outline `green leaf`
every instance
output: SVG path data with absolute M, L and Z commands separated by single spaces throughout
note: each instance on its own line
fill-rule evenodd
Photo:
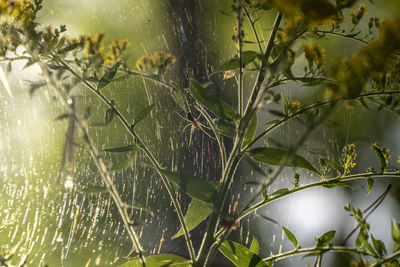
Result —
M 213 209 L 212 205 L 206 202 L 200 201 L 196 199 L 192 199 L 185 216 L 185 223 L 188 230 L 189 232 L 193 229 L 203 221 L 209 216 Z M 173 239 L 174 239 L 184 234 L 184 231 L 182 227 L 181 228 L 172 238 Z
M 267 175 L 263 169 L 258 165 L 259 164 L 250 159 L 246 157 L 245 160 L 250 166 L 252 169 L 253 170 L 259 174 L 264 176 L 268 176 Z
M 131 151 L 137 149 L 137 146 L 135 144 L 131 144 L 131 145 L 122 146 L 122 147 L 111 148 L 103 149 L 103 151 L 108 152 L 124 152 Z
M 105 120 L 104 118 L 105 124 L 109 124 L 113 119 L 115 114 L 115 110 L 112 108 L 108 109 L 107 108 L 105 115 Z
M 243 146 L 245 146 L 252 141 L 255 135 L 257 127 L 257 117 L 256 113 L 255 113 L 252 118 L 247 129 L 246 133 L 244 137 L 243 144 Z
M 220 252 L 233 263 L 238 267 L 267 267 L 268 265 L 262 261 L 262 258 L 245 247 L 235 242 L 227 240 L 222 243 L 219 248 Z
M 279 195 L 285 193 L 289 191 L 287 188 L 283 188 L 281 189 L 280 189 L 276 191 L 269 195 Z
M 255 160 L 267 164 L 277 166 L 295 167 L 307 169 L 316 173 L 320 174 L 317 169 L 306 160 L 302 157 L 296 154 L 291 154 L 286 150 L 274 148 L 268 148 L 266 147 L 262 148 L 256 148 L 245 153 Z
M 281 121 L 279 120 L 272 120 L 264 124 L 264 126 L 271 124 L 275 124 Z
M 340 186 L 343 187 L 347 187 L 351 189 L 352 189 L 352 187 L 350 183 L 345 181 L 329 181 L 328 179 L 328 183 L 321 185 L 324 186 L 326 188 L 332 188 Z
M 83 47 L 86 44 L 82 42 L 83 43 L 75 43 L 67 46 L 59 50 L 60 55 L 61 54 L 66 53 L 70 51 L 75 50 L 75 49 Z
M 145 118 L 149 115 L 154 106 L 154 104 L 152 104 L 146 107 L 142 110 L 139 113 L 134 120 L 133 126 L 135 126 L 139 123 Z
M 178 90 L 171 89 L 171 95 L 174 101 L 179 105 L 181 109 L 187 113 L 187 109 L 185 105 L 185 97 L 182 91 L 180 90 L 182 89 Z
M 89 187 L 84 189 L 80 189 L 79 191 L 85 193 L 94 194 L 98 194 L 107 192 L 108 189 L 105 187 L 100 186 L 97 186 L 93 187 Z
M 258 254 L 259 252 L 259 244 L 257 239 L 255 238 L 257 237 L 253 237 L 253 239 L 250 247 L 250 251 L 254 253 L 254 254 Z
M 126 158 L 125 160 L 121 161 L 117 164 L 112 166 L 112 170 L 122 170 L 129 167 L 132 163 L 133 161 L 131 157 Z
M 317 242 L 317 246 L 321 246 L 323 247 L 329 245 L 330 241 L 331 242 L 335 235 L 336 231 L 334 230 L 324 233 L 321 237 L 319 237 Z
M 367 191 L 367 195 L 368 195 L 373 187 L 374 183 L 374 180 L 371 178 L 369 178 L 366 180 L 368 188 Z
M 224 63 L 215 70 L 214 73 L 216 73 L 230 70 L 234 70 L 239 68 L 239 60 L 237 55 L 228 61 Z M 243 51 L 242 53 L 242 57 L 243 67 L 252 62 L 258 57 L 258 53 L 253 51 Z
M 360 247 L 362 246 L 375 257 L 377 257 L 377 255 L 373 248 L 368 242 L 368 234 L 363 231 L 360 231 L 356 239 L 356 247 Z
M 388 154 L 384 147 L 379 147 L 378 145 L 374 144 L 372 144 L 371 147 L 371 149 L 375 151 L 377 156 L 378 157 L 381 171 L 382 174 L 387 168 L 388 166 L 389 155 Z M 386 153 L 384 152 L 386 151 Z
M 215 185 L 212 184 L 201 178 L 181 173 L 164 170 L 159 171 L 170 181 L 178 186 L 186 193 L 193 198 L 206 202 L 213 202 L 218 192 Z
M 190 81 L 190 90 L 194 98 L 210 110 L 216 115 L 225 120 L 232 121 L 237 120 L 238 116 L 235 112 L 231 106 L 220 100 L 214 96 L 208 93 L 204 87 L 192 77 Z
M 371 233 L 371 237 L 373 245 L 376 251 L 380 257 L 381 257 L 385 256 L 387 252 L 386 249 L 385 245 L 384 244 L 381 240 L 376 240 L 372 234 Z
M 392 220 L 392 237 L 394 241 L 398 244 L 400 244 L 400 234 L 399 225 L 393 218 Z
M 286 115 L 280 111 L 271 109 L 267 110 L 272 114 L 279 117 L 286 117 Z
M 334 169 L 337 173 L 338 174 L 340 175 L 341 173 L 340 167 L 333 161 L 325 157 L 321 158 L 321 160 L 322 160 L 328 165 Z
M 54 121 L 63 120 L 68 118 L 72 115 L 69 113 L 65 113 L 63 114 L 62 114 L 58 116 L 54 119 Z
M 153 267 L 188 267 L 191 265 L 190 261 L 178 256 L 170 254 L 160 254 L 162 255 L 158 255 L 150 256 L 145 258 L 146 262 L 146 266 Z M 138 258 L 121 265 L 121 267 L 141 267 L 143 266 L 141 260 Z
M 102 89 L 108 85 L 113 79 L 117 72 L 119 67 L 122 63 L 122 61 L 119 61 L 110 68 L 103 76 L 98 83 L 98 87 L 97 88 L 98 90 Z
M 282 227 L 284 232 L 285 232 L 285 234 L 287 237 L 291 242 L 294 246 L 296 248 L 298 248 L 298 243 L 296 237 L 287 229 L 288 228 Z

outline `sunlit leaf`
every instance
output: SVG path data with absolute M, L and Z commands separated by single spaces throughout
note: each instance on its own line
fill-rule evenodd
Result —
M 283 227 L 282 226 L 284 233 L 285 231 L 285 234 L 289 240 L 294 246 L 296 248 L 298 248 L 298 243 L 296 238 L 293 233 L 290 232 L 287 228 Z
M 255 160 L 267 164 L 277 166 L 295 167 L 307 169 L 316 173 L 320 174 L 317 169 L 301 156 L 295 154 L 291 154 L 286 150 L 281 149 L 264 147 L 265 148 L 259 148 L 253 149 L 245 153 Z
M 104 121 L 105 124 L 109 124 L 113 119 L 115 114 L 115 110 L 112 108 L 110 108 L 106 110 Z
M 319 246 L 323 247 L 329 245 L 329 244 L 333 239 L 336 233 L 337 232 L 333 230 L 325 233 L 320 237 L 318 237 L 317 242 L 317 246 Z
M 201 178 L 182 173 L 163 170 L 159 171 L 169 180 L 175 184 L 180 187 L 180 189 L 186 193 L 193 198 L 206 202 L 212 203 L 216 197 L 217 191 L 216 187 L 212 184 Z
M 139 123 L 145 118 L 149 115 L 154 106 L 154 104 L 152 104 L 146 107 L 142 110 L 139 113 L 134 120 L 134 121 L 133 125 L 135 126 Z
M 190 90 L 194 98 L 210 110 L 216 115 L 225 120 L 230 120 L 235 121 L 239 116 L 234 112 L 233 108 L 224 102 L 220 100 L 214 96 L 208 93 L 204 87 L 192 77 L 190 83 Z
M 130 144 L 132 145 L 120 146 L 122 147 L 111 148 L 103 149 L 103 151 L 108 152 L 124 152 L 131 151 L 137 149 L 137 146 L 134 144 Z
M 109 69 L 107 71 L 103 76 L 98 83 L 98 90 L 99 90 L 107 86 L 113 79 L 117 72 L 119 67 L 122 63 L 122 61 L 120 61 L 115 64 Z
M 215 70 L 214 73 L 216 73 L 230 70 L 234 70 L 239 68 L 239 60 L 237 55 L 228 61 L 224 63 Z M 242 57 L 243 67 L 252 62 L 258 57 L 258 53 L 253 51 L 243 51 L 242 53 Z
M 63 48 L 58 51 L 61 54 L 66 53 L 70 51 L 75 50 L 75 49 L 83 47 L 86 44 L 84 43 L 76 43 L 69 45 Z
M 367 195 L 368 195 L 373 187 L 374 183 L 374 180 L 371 178 L 369 178 L 366 180 L 368 188 L 367 191 Z
M 185 223 L 188 230 L 189 231 L 190 231 L 203 221 L 209 216 L 213 209 L 212 205 L 206 202 L 200 201 L 194 198 L 193 198 L 189 206 L 185 216 Z M 184 231 L 182 227 L 181 228 L 172 238 L 173 239 L 178 237 L 184 234 Z
M 258 254 L 259 252 L 259 244 L 257 239 L 255 238 L 257 237 L 253 237 L 253 239 L 250 247 L 250 251 L 254 253 L 254 254 Z
M 257 127 L 257 117 L 256 113 L 255 113 L 252 118 L 247 129 L 246 133 L 244 137 L 243 144 L 243 146 L 245 146 L 252 141 L 255 135 Z
M 159 254 L 161 255 L 156 255 L 147 257 L 145 258 L 146 262 L 146 266 L 157 267 L 188 267 L 191 265 L 190 261 L 178 256 L 170 254 Z M 141 267 L 143 266 L 141 260 L 138 258 L 121 265 L 121 267 Z
M 267 267 L 268 265 L 262 261 L 262 258 L 245 247 L 235 242 L 227 240 L 222 243 L 219 248 L 220 252 L 233 263 L 238 267 Z

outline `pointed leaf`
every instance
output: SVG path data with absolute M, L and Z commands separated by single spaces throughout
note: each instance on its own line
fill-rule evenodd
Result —
M 250 247 L 250 251 L 254 253 L 254 254 L 258 254 L 259 252 L 259 245 L 258 241 L 254 236 Z
M 225 241 L 220 245 L 219 249 L 222 254 L 238 267 L 267 267 L 268 265 L 262 261 L 262 258 L 245 247 L 235 242 L 231 241 Z
M 279 120 L 272 120 L 264 124 L 264 126 L 271 124 L 275 124 L 281 121 Z
M 347 187 L 351 189 L 352 189 L 352 187 L 350 183 L 345 181 L 333 181 L 326 184 L 321 185 L 324 186 L 326 188 L 332 188 L 340 186 L 343 187 Z
M 108 152 L 124 152 L 131 151 L 138 148 L 137 147 L 135 144 L 130 144 L 132 145 L 128 145 L 120 147 L 113 148 L 103 149 L 103 151 Z
M 113 79 L 117 72 L 119 67 L 122 63 L 122 61 L 120 61 L 115 64 L 108 70 L 107 71 L 103 76 L 98 83 L 98 90 L 99 90 L 107 86 Z
M 371 233 L 371 237 L 373 245 L 373 246 L 380 257 L 382 257 L 387 253 L 386 248 L 383 242 L 380 240 L 375 239 L 373 235 Z
M 281 189 L 280 189 L 276 191 L 269 195 L 272 195 L 270 196 L 275 195 L 279 195 L 285 193 L 289 191 L 287 188 L 283 188 Z
M 239 68 L 239 60 L 237 55 L 228 61 L 224 63 L 215 70 L 214 73 L 216 73 L 230 70 L 234 70 Z M 243 51 L 242 53 L 242 57 L 243 67 L 252 62 L 258 57 L 258 53 L 253 51 Z
M 298 248 L 298 243 L 296 237 L 287 229 L 288 228 L 282 227 L 284 232 L 285 232 L 285 234 L 287 237 L 291 242 L 294 246 L 296 248 Z
M 126 158 L 125 160 L 121 161 L 117 164 L 112 166 L 112 170 L 122 170 L 129 167 L 132 163 L 133 161 L 131 157 Z
M 334 169 L 337 173 L 338 174 L 342 173 L 341 172 L 340 167 L 333 161 L 325 157 L 321 158 L 321 160 L 322 160 L 328 165 Z
M 190 261 L 178 256 L 170 254 L 159 254 L 161 255 L 157 255 L 146 257 L 146 266 L 153 267 L 188 267 L 191 265 Z M 138 258 L 121 265 L 121 267 L 141 267 L 143 266 L 141 260 Z
M 368 188 L 367 191 L 367 195 L 368 195 L 373 187 L 374 183 L 374 180 L 370 178 L 369 178 L 366 180 Z
M 214 96 L 208 93 L 204 87 L 192 77 L 190 83 L 190 90 L 194 98 L 210 110 L 216 115 L 225 120 L 235 120 L 239 117 L 234 111 L 231 106 L 220 100 Z
M 209 216 L 213 209 L 212 205 L 206 202 L 200 201 L 196 199 L 192 199 L 185 216 L 185 223 L 188 230 L 189 232 L 193 229 L 203 221 Z M 182 227 L 181 228 L 172 238 L 173 239 L 174 239 L 184 234 L 184 231 Z
M 245 146 L 252 141 L 255 135 L 257 127 L 257 117 L 256 112 L 253 116 L 253 117 L 250 122 L 245 135 L 244 137 L 243 146 Z
M 255 160 L 267 164 L 277 166 L 296 167 L 300 168 L 304 168 L 314 172 L 320 174 L 317 169 L 306 160 L 302 157 L 296 154 L 289 154 L 287 150 L 266 147 L 262 148 L 256 148 L 245 153 Z
M 84 43 L 76 43 L 69 45 L 59 50 L 60 55 L 61 54 L 66 53 L 73 50 L 84 46 L 86 44 Z
M 400 244 L 400 234 L 399 225 L 393 218 L 392 220 L 392 237 L 394 241 L 398 244 Z
M 54 120 L 55 121 L 59 120 L 63 120 L 70 117 L 72 115 L 69 113 L 66 113 L 62 114 L 56 117 Z
M 212 184 L 201 178 L 181 173 L 164 170 L 159 171 L 170 181 L 180 187 L 180 189 L 186 193 L 193 198 L 206 202 L 212 203 L 216 197 L 217 191 L 216 187 Z
M 108 109 L 107 108 L 105 115 L 104 122 L 105 124 L 109 124 L 113 119 L 115 114 L 115 110 L 112 108 Z
M 329 244 L 332 240 L 334 237 L 336 233 L 337 232 L 333 230 L 325 233 L 320 237 L 319 237 L 317 242 L 317 246 L 319 246 L 323 247 L 329 245 Z
M 149 115 L 154 106 L 154 104 L 152 104 L 146 107 L 142 110 L 139 113 L 134 120 L 133 126 L 135 126 L 139 123 L 145 118 Z

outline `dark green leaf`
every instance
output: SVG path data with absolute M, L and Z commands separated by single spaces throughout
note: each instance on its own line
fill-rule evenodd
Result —
M 94 194 L 98 194 L 107 192 L 108 189 L 105 187 L 100 186 L 97 186 L 93 187 L 89 187 L 84 189 L 78 190 L 84 193 Z
M 272 120 L 264 124 L 265 126 L 271 124 L 275 124 L 281 120 Z
M 135 126 L 139 123 L 145 118 L 149 115 L 154 106 L 154 104 L 152 104 L 146 107 L 142 110 L 139 113 L 134 120 L 134 121 L 133 125 Z
M 61 54 L 66 53 L 73 50 L 84 46 L 86 44 L 84 43 L 76 43 L 69 45 L 59 50 L 60 55 Z
M 63 113 L 65 114 L 62 114 L 55 118 L 54 121 L 61 120 L 68 118 L 72 115 L 68 113 Z
M 244 137 L 243 144 L 243 146 L 245 146 L 252 141 L 255 135 L 257 127 L 257 117 L 256 113 L 255 113 L 252 118 L 248 127 L 246 133 Z
M 109 69 L 107 71 L 103 76 L 98 83 L 98 90 L 99 90 L 107 86 L 113 79 L 117 72 L 119 67 L 122 63 L 122 61 L 120 61 L 115 64 Z
M 326 246 L 331 242 L 335 235 L 336 231 L 332 230 L 325 233 L 320 237 L 319 237 L 317 242 L 317 246 Z
M 382 148 L 375 144 L 372 144 L 371 147 L 371 149 L 375 151 L 377 156 L 378 157 L 381 171 L 382 174 L 387 168 L 388 166 L 388 159 L 385 155 L 383 148 Z
M 337 173 L 337 174 L 341 174 L 341 171 L 339 166 L 333 161 L 325 157 L 321 158 L 321 160 L 322 160 L 328 165 L 334 169 Z
M 266 148 L 256 148 L 245 153 L 255 160 L 267 164 L 277 166 L 282 166 L 293 167 L 304 168 L 314 172 L 320 174 L 317 169 L 301 156 L 295 154 L 291 154 L 286 150 L 274 148 L 270 148 L 264 147 Z
M 375 249 L 375 250 L 380 257 L 381 257 L 385 256 L 387 252 L 386 249 L 385 245 L 384 244 L 381 240 L 376 240 L 371 233 L 371 237 L 373 245 Z
M 122 161 L 121 161 L 117 164 L 112 166 L 112 170 L 120 170 L 124 169 L 128 167 L 132 164 L 133 161 L 131 157 L 128 157 L 128 158 Z
M 107 108 L 105 115 L 105 124 L 109 124 L 113 119 L 115 114 L 115 110 L 112 108 L 108 109 Z
M 369 177 L 366 181 L 368 186 L 367 192 L 367 196 L 369 194 L 374 184 L 374 180 L 370 178 Z
M 262 258 L 245 247 L 235 242 L 231 241 L 225 241 L 220 245 L 219 249 L 222 254 L 238 267 L 267 267 L 268 265 L 262 261 Z
M 257 165 L 259 164 L 250 159 L 246 157 L 245 159 L 248 164 L 249 164 L 252 169 L 253 170 L 257 172 L 259 174 L 264 176 L 268 176 L 267 175 L 263 169 L 259 166 Z
M 399 225 L 393 218 L 392 220 L 392 237 L 394 241 L 398 244 L 400 244 L 400 234 Z
M 57 70 L 66 69 L 62 66 L 61 66 L 53 64 L 47 64 L 47 67 L 52 70 Z
M 256 238 L 257 237 L 253 237 L 253 239 L 250 247 L 250 251 L 254 253 L 254 254 L 258 254 L 259 252 L 259 244 Z
M 204 87 L 192 77 L 190 83 L 190 90 L 194 98 L 210 110 L 216 115 L 225 120 L 230 120 L 234 121 L 239 117 L 234 111 L 231 106 L 220 100 L 214 96 L 208 93 Z
M 12 70 L 12 62 L 10 61 L 7 65 L 7 74 L 11 72 Z
M 185 105 L 185 97 L 182 91 L 180 90 L 171 89 L 171 95 L 173 99 L 180 107 L 186 113 L 188 112 Z
M 180 189 L 186 193 L 193 198 L 206 202 L 212 203 L 217 195 L 217 191 L 216 187 L 212 184 L 201 178 L 181 173 L 164 170 L 159 171 L 170 181 L 180 187 Z
M 274 195 L 280 195 L 289 191 L 287 188 L 284 188 L 280 189 L 270 194 L 271 196 Z
M 375 257 L 377 257 L 377 255 L 373 248 L 368 242 L 368 234 L 363 231 L 360 231 L 356 239 L 356 247 L 360 247 L 362 246 L 368 251 Z
M 280 111 L 276 110 L 269 109 L 268 111 L 272 114 L 277 116 L 280 117 L 286 117 L 286 115 Z
M 234 70 L 239 68 L 239 60 L 237 55 L 228 61 L 224 63 L 215 70 L 214 73 L 216 73 L 230 70 Z M 258 57 L 258 53 L 253 51 L 243 51 L 242 56 L 243 67 L 252 62 Z
M 287 229 L 288 228 L 282 227 L 284 232 L 285 232 L 285 234 L 287 237 L 291 242 L 294 246 L 296 248 L 298 248 L 298 243 L 296 237 Z
M 108 152 L 124 152 L 131 151 L 137 148 L 138 147 L 134 144 L 129 145 L 120 147 L 113 148 L 103 149 L 103 151 Z
M 187 267 L 191 266 L 191 265 L 190 261 L 178 256 L 170 254 L 160 254 L 162 255 L 157 255 L 146 257 L 146 266 L 153 267 Z M 138 258 L 121 265 L 121 267 L 141 267 L 143 266 L 141 260 Z
M 203 221 L 209 216 L 213 209 L 212 205 L 206 202 L 200 201 L 196 199 L 193 198 L 189 206 L 185 216 L 185 223 L 188 230 L 189 231 L 190 231 Z M 174 239 L 184 234 L 184 231 L 182 227 L 181 228 L 172 238 L 173 239 Z
M 387 97 L 386 100 L 386 104 L 389 105 L 391 104 L 393 99 L 392 95 L 391 95 Z
M 341 181 L 335 181 L 337 180 L 330 182 L 326 184 L 323 184 L 324 187 L 328 188 L 332 188 L 340 186 L 343 187 L 347 187 L 351 189 L 352 189 L 352 187 L 350 183 L 349 182 Z

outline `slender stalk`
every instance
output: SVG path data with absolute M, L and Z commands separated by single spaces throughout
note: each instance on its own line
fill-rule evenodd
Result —
M 241 6 L 246 15 L 247 18 L 252 29 L 252 31 L 256 39 L 256 42 L 258 46 L 260 54 L 263 54 L 263 50 L 261 45 L 261 41 L 260 40 L 257 32 L 255 28 L 255 24 L 250 14 L 245 5 L 241 2 Z
M 396 252 L 395 252 L 388 257 L 380 260 L 371 265 L 371 267 L 375 267 L 382 266 L 382 264 L 398 259 L 400 256 L 400 250 Z
M 137 144 L 142 150 L 151 162 L 155 169 L 159 175 L 163 183 L 166 188 L 174 207 L 183 230 L 187 246 L 190 256 L 191 260 L 194 260 L 195 254 L 191 239 L 190 238 L 189 232 L 186 226 L 183 213 L 172 189 L 172 187 L 165 176 L 161 172 L 162 168 L 161 166 L 155 157 L 140 138 L 135 132 L 127 120 L 117 108 L 98 90 L 85 80 L 64 62 L 61 59 L 60 63 L 63 67 L 73 75 L 78 78 L 85 86 L 97 96 L 110 108 L 114 109 L 115 114 L 135 140 Z
M 239 116 L 242 116 L 243 110 L 243 100 L 244 102 L 243 95 L 243 52 L 242 50 L 243 48 L 242 21 L 241 0 L 236 0 L 237 16 L 237 34 L 238 50 L 239 66 L 238 87 L 238 112 Z

